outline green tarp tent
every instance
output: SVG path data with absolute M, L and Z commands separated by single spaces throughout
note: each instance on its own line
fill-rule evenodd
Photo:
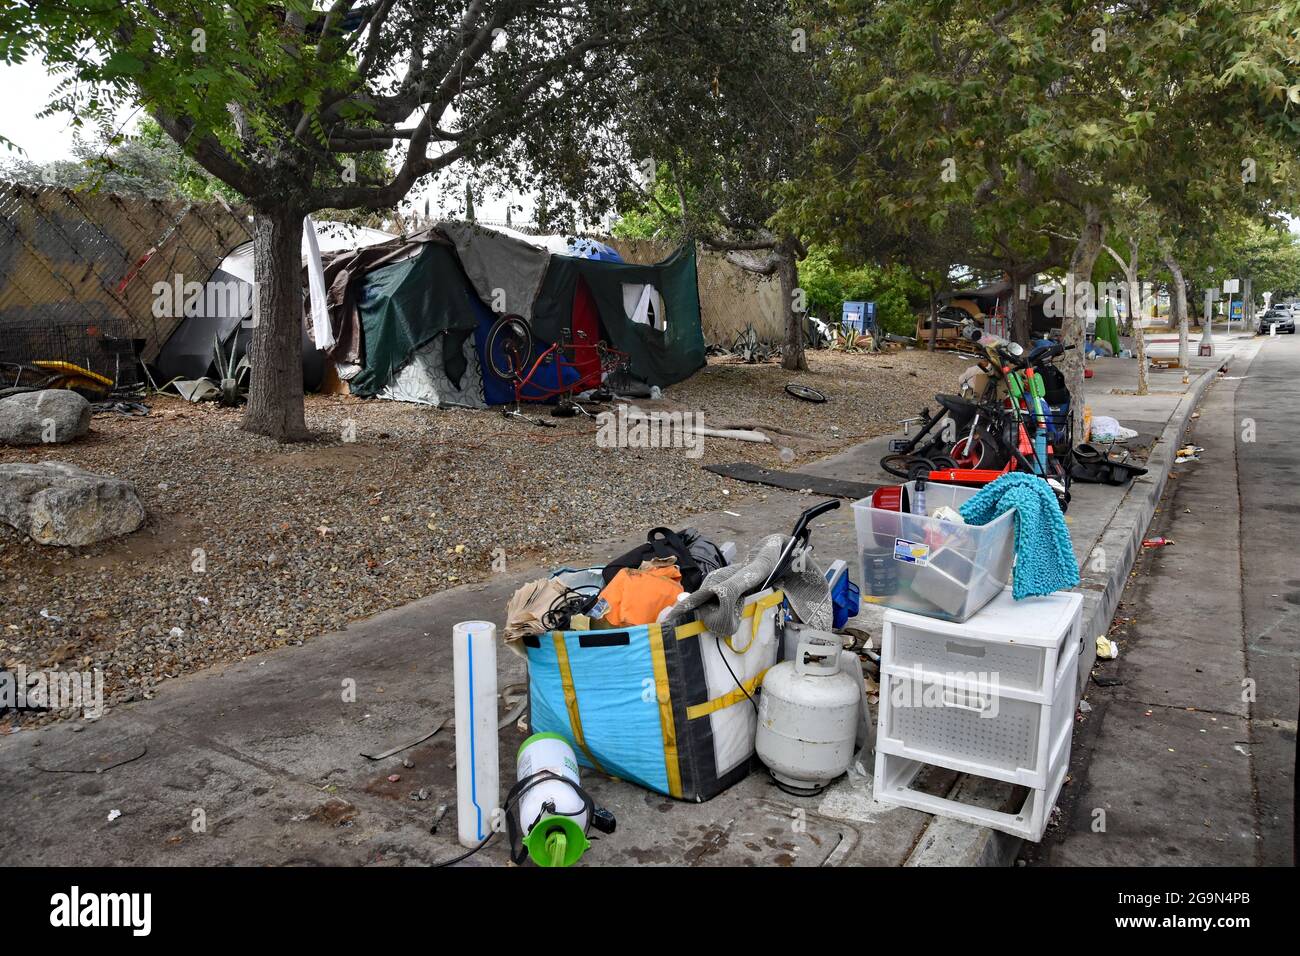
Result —
M 1097 318 L 1095 333 L 1096 339 L 1108 342 L 1112 348 L 1112 355 L 1118 355 L 1121 347 L 1118 326 L 1112 311 L 1111 301 L 1107 298 L 1105 313 Z
M 590 291 L 606 334 L 612 346 L 629 354 L 632 374 L 652 385 L 665 386 L 684 380 L 705 365 L 705 345 L 701 324 L 694 245 L 687 244 L 662 262 L 651 265 L 638 265 L 552 255 L 539 295 L 533 305 L 532 327 L 537 337 L 554 343 L 570 325 L 579 277 Z M 654 321 L 647 321 L 634 304 L 648 298 Z M 648 297 L 644 290 L 651 287 Z
M 628 355 L 631 375 L 650 385 L 667 386 L 687 378 L 705 364 L 694 246 L 686 245 L 661 263 L 640 265 L 552 253 L 548 248 L 469 224 L 446 223 L 426 233 L 366 252 L 389 260 L 367 270 L 363 262 L 349 283 L 361 345 L 354 363 L 360 369 L 346 378 L 353 394 L 441 404 L 445 401 L 479 407 L 513 401 L 513 384 L 497 377 L 480 352 L 487 344 L 487 331 L 499 316 L 488 309 L 489 302 L 506 314 L 522 314 L 533 330 L 539 351 L 559 341 L 594 344 L 601 339 Z M 334 322 L 337 330 L 343 328 L 349 312 L 343 303 Z M 572 360 L 580 361 L 585 355 L 575 350 Z
M 395 372 L 408 363 L 413 353 L 444 332 L 449 336 L 444 350 L 446 375 L 456 382 L 462 378 L 468 363 L 462 353 L 464 341 L 472 334 L 480 319 L 471 305 L 471 292 L 452 247 L 427 242 L 416 256 L 368 272 L 357 306 L 364 338 L 363 369 L 350 380 L 352 394 L 368 397 L 376 395 L 388 385 Z

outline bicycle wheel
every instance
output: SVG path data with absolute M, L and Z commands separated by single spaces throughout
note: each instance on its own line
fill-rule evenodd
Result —
M 533 356 L 534 342 L 531 330 L 525 320 L 519 315 L 508 314 L 501 317 L 489 331 L 486 344 L 489 368 L 498 377 L 507 381 L 517 381 L 526 373 Z
M 899 454 L 895 455 L 887 455 L 879 460 L 881 470 L 886 471 L 895 477 L 900 477 L 905 480 L 911 478 L 911 464 L 918 458 L 911 454 Z
M 810 387 L 796 383 L 790 383 L 785 386 L 785 391 L 792 396 L 802 400 L 814 403 L 823 403 L 827 401 L 826 396 L 820 391 Z
M 911 460 L 906 477 L 910 480 L 927 479 L 932 471 L 940 470 L 935 462 L 927 458 L 922 458 L 918 457 Z

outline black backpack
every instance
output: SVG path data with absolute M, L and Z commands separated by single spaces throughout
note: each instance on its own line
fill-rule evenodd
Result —
M 681 574 L 683 590 L 690 592 L 697 590 L 708 573 L 726 563 L 718 547 L 693 528 L 686 528 L 679 532 L 661 526 L 650 530 L 647 535 L 647 542 L 612 560 L 602 571 L 603 580 L 607 585 L 622 568 L 639 568 L 642 563 L 658 558 L 675 557 L 677 566 Z

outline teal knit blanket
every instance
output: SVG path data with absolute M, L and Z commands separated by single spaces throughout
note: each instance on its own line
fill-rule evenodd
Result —
M 1079 582 L 1079 571 L 1068 530 L 1055 495 L 1049 485 L 1040 477 L 1024 472 L 1010 472 L 983 488 L 959 508 L 960 514 L 968 525 L 985 525 L 1011 510 L 1016 511 L 1015 532 L 1016 559 L 1013 574 L 1013 598 L 1019 600 L 1076 587 Z

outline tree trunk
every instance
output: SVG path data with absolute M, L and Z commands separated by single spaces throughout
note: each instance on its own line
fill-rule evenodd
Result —
M 1033 275 L 1016 270 L 1007 272 L 1011 286 L 1008 302 L 1007 333 L 1011 340 L 1028 348 L 1031 336 L 1031 328 L 1028 295 L 1021 297 L 1021 287 L 1032 283 Z
M 1242 284 L 1243 290 L 1243 321 L 1246 330 L 1253 331 L 1255 327 L 1254 319 L 1253 296 L 1252 286 L 1253 284 L 1252 277 L 1245 277 Z
M 254 224 L 255 313 L 249 355 L 251 370 L 248 400 L 242 424 L 244 430 L 265 435 L 281 442 L 299 441 L 309 437 L 305 422 L 302 371 L 303 306 L 301 274 L 302 215 L 291 209 L 256 214 Z
M 1130 290 L 1136 290 L 1136 295 L 1130 294 L 1129 311 L 1135 358 L 1138 364 L 1137 395 L 1145 395 L 1149 394 L 1147 364 L 1141 307 L 1141 286 L 1135 274 L 1129 281 Z
M 1145 395 L 1149 394 L 1148 381 L 1148 374 L 1142 318 L 1142 289 L 1137 270 L 1137 248 L 1132 246 L 1133 250 L 1129 262 L 1124 268 L 1126 283 L 1126 323 L 1129 328 L 1129 335 L 1133 341 L 1134 353 L 1138 366 L 1136 395 Z
M 782 351 L 782 368 L 792 371 L 802 371 L 808 369 L 803 342 L 803 314 L 795 309 L 795 294 L 798 287 L 798 260 L 792 249 L 787 245 L 781 245 L 774 254 L 779 258 L 778 272 L 785 313 L 785 340 Z
M 1082 433 L 1085 397 L 1083 372 L 1084 366 L 1083 346 L 1089 309 L 1095 309 L 1095 296 L 1092 291 L 1092 273 L 1102 245 L 1103 231 L 1100 209 L 1090 204 L 1085 209 L 1085 222 L 1071 257 L 1066 278 L 1065 315 L 1061 333 L 1064 344 L 1077 346 L 1064 353 L 1062 364 L 1067 388 L 1071 397 L 1071 413 L 1075 443 L 1087 441 L 1088 437 Z
M 937 290 L 934 283 L 929 283 L 930 301 L 930 324 L 928 336 L 928 351 L 933 352 L 936 350 L 937 338 Z

